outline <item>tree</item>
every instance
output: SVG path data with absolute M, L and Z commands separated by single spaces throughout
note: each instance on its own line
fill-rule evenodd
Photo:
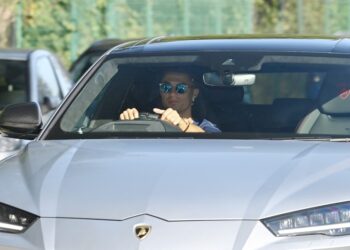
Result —
M 15 8 L 18 1 L 16 0 L 2 0 L 0 4 L 0 47 L 7 47 L 13 45 L 13 41 L 11 41 L 14 36 L 14 32 L 15 12 Z

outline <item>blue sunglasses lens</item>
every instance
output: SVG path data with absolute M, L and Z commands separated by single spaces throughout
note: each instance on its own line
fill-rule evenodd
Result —
M 176 92 L 179 94 L 184 94 L 187 90 L 188 89 L 188 85 L 180 83 L 176 85 Z
M 183 83 L 180 83 L 175 86 L 176 93 L 180 94 L 184 94 L 187 90 L 188 89 L 188 85 Z M 169 83 L 162 83 L 161 82 L 160 87 L 161 92 L 166 93 L 171 93 L 173 88 L 173 86 Z
M 168 83 L 160 83 L 160 91 L 163 93 L 170 93 L 172 90 L 172 85 Z

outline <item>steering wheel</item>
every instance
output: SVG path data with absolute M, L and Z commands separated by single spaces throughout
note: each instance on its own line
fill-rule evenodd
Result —
M 146 112 L 140 112 L 139 114 L 139 118 L 135 120 L 159 120 L 160 118 L 161 117 L 157 114 Z
M 159 115 L 151 113 L 145 112 L 141 112 L 138 119 L 132 120 L 121 120 L 109 122 L 102 125 L 92 130 L 94 132 L 184 132 L 180 128 L 168 122 L 161 120 L 160 119 Z

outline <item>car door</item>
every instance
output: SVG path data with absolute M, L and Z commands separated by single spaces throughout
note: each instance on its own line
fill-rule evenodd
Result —
M 31 85 L 33 94 L 32 92 L 33 101 L 39 102 L 43 116 L 43 123 L 45 123 L 48 119 L 52 113 L 58 106 L 61 102 L 63 98 L 63 94 L 60 87 L 58 78 L 48 53 L 38 53 L 33 59 L 33 81 Z

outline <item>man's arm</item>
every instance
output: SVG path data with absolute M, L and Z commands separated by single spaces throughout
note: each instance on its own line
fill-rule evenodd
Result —
M 161 115 L 160 119 L 168 122 L 178 127 L 184 132 L 205 132 L 203 129 L 198 126 L 194 124 L 191 118 L 182 118 L 178 113 L 176 110 L 169 108 L 165 110 L 154 108 L 153 111 L 158 114 Z

